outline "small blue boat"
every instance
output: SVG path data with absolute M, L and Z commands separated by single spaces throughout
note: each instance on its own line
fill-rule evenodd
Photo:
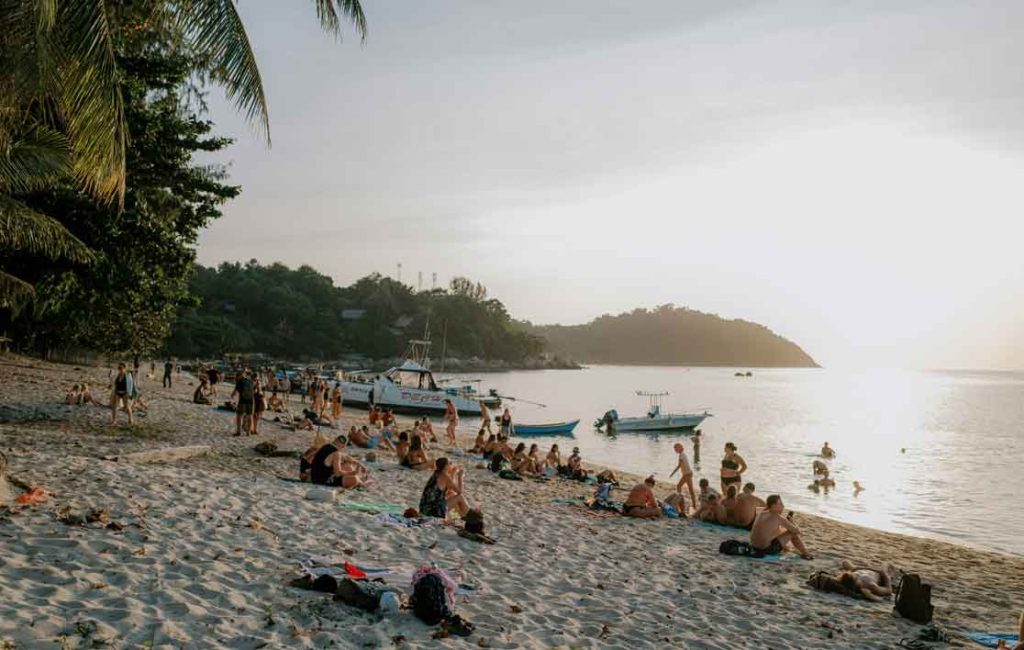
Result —
M 512 436 L 543 436 L 547 435 L 558 436 L 572 436 L 573 431 L 580 421 L 578 419 L 574 421 L 558 423 L 529 425 L 527 424 L 513 423 L 512 430 Z

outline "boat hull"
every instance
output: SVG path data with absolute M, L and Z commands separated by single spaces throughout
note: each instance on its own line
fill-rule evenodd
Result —
M 623 418 L 612 422 L 608 424 L 608 431 L 612 433 L 641 432 L 664 432 L 693 430 L 709 416 L 705 414 L 685 414 L 683 415 L 673 415 L 659 416 L 654 418 L 644 417 Z
M 580 421 L 578 419 L 574 421 L 559 423 L 534 425 L 518 424 L 513 424 L 512 431 L 512 436 L 572 436 L 573 431 Z
M 444 390 L 435 390 L 401 387 L 384 378 L 371 383 L 346 381 L 340 382 L 344 405 L 368 408 L 370 391 L 373 390 L 374 404 L 398 413 L 433 415 L 443 415 L 445 411 L 444 399 L 450 399 L 461 415 L 480 415 L 481 411 L 478 400 L 483 400 L 486 405 L 491 398 L 483 396 L 469 396 Z

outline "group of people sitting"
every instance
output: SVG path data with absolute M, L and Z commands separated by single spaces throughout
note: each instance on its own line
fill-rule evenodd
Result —
M 83 383 L 79 384 L 75 384 L 69 389 L 66 392 L 64 403 L 68 405 L 78 405 L 93 404 L 99 406 L 99 404 L 94 398 L 88 384 Z

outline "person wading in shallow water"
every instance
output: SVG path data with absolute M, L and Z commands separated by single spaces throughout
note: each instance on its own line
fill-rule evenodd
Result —
M 724 457 L 721 463 L 721 485 L 722 493 L 725 494 L 729 486 L 735 484 L 738 488 L 742 481 L 742 475 L 747 469 L 747 465 L 745 461 L 737 452 L 737 448 L 735 444 L 731 442 L 726 442 L 724 452 Z

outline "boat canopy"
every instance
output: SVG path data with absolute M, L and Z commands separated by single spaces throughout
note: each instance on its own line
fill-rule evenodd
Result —
M 406 360 L 402 365 L 391 369 L 383 375 L 396 385 L 401 387 L 422 389 L 423 390 L 439 390 L 433 378 L 432 374 L 429 370 L 413 360 Z

